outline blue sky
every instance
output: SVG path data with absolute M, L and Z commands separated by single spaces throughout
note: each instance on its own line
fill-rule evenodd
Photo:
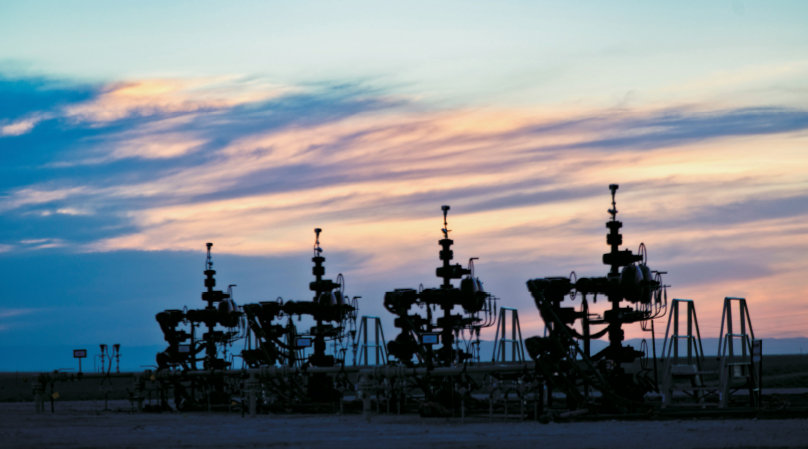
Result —
M 637 101 L 682 101 L 739 94 L 721 88 L 664 91 L 687 82 L 697 83 L 711 76 L 756 77 L 760 70 L 776 70 L 804 62 L 808 8 L 803 2 L 753 2 L 727 1 L 651 3 L 637 1 L 599 2 L 286 2 L 136 2 L 33 2 L 6 2 L 0 11 L 0 37 L 2 57 L 9 68 L 103 81 L 143 77 L 268 76 L 286 84 L 319 83 L 328 80 L 364 80 L 396 86 L 400 90 L 442 101 L 466 102 L 470 99 L 521 104 L 595 103 L 601 105 L 633 99 Z M 788 90 L 788 80 L 778 87 Z
M 441 204 L 450 204 L 458 262 L 477 255 L 477 272 L 504 305 L 520 307 L 527 335 L 541 330 L 525 285 L 526 279 L 570 273 L 600 275 L 609 183 L 620 183 L 618 197 L 627 248 L 648 244 L 653 268 L 669 270 L 672 296 L 696 299 L 704 335 L 716 338 L 723 296 L 748 296 L 756 330 L 766 337 L 804 337 L 806 280 L 808 125 L 808 6 L 803 2 L 462 2 L 420 3 L 330 2 L 147 2 L 128 3 L 88 2 L 7 2 L 0 5 L 0 262 L 4 290 L 0 300 L 0 345 L 92 344 L 116 341 L 128 346 L 160 344 L 162 338 L 153 316 L 162 309 L 200 306 L 205 242 L 212 241 L 221 285 L 237 284 L 237 302 L 306 298 L 313 227 L 322 227 L 329 275 L 345 273 L 351 294 L 363 296 L 363 313 L 382 316 L 381 297 L 387 289 L 435 284 Z

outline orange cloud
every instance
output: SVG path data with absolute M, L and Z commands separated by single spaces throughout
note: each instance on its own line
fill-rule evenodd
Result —
M 65 114 L 75 120 L 89 122 L 108 122 L 136 115 L 143 116 L 181 112 L 185 113 L 231 106 L 269 99 L 292 90 L 292 88 L 263 82 L 244 83 L 230 77 L 223 78 L 182 80 L 176 79 L 160 79 L 138 80 L 114 84 L 98 97 L 88 102 L 66 108 Z

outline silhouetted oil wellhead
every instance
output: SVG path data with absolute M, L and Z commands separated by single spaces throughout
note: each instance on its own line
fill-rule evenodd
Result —
M 576 339 L 583 342 L 584 348 L 580 356 L 588 363 L 607 362 L 596 383 L 609 378 L 610 385 L 601 385 L 602 388 L 611 388 L 626 397 L 641 398 L 648 387 L 638 386 L 620 365 L 631 362 L 645 354 L 621 343 L 624 338 L 623 325 L 656 318 L 663 309 L 659 304 L 663 287 L 661 277 L 664 272 L 654 272 L 647 266 L 647 252 L 644 244 L 640 244 L 638 254 L 619 249 L 624 237 L 618 232 L 623 223 L 617 220 L 616 193 L 618 185 L 613 183 L 609 188 L 611 196 L 610 220 L 605 224 L 608 230 L 606 242 L 610 247 L 610 252 L 603 255 L 602 262 L 610 267 L 605 277 L 551 277 L 529 280 L 527 284 L 547 329 L 547 337 L 532 337 L 526 341 L 527 350 L 535 360 L 549 364 L 544 369 L 557 370 L 552 366 L 553 361 L 559 362 L 567 351 L 562 348 L 578 347 Z M 611 306 L 600 316 L 590 315 L 587 299 L 589 295 L 596 303 L 598 295 L 606 296 Z M 609 346 L 595 355 L 590 354 L 590 341 L 608 335 Z M 582 295 L 581 311 L 573 307 L 561 307 L 568 294 L 573 301 L 578 294 Z M 581 333 L 572 327 L 577 320 L 581 321 Z M 593 332 L 589 326 L 607 326 Z M 621 308 L 620 303 L 625 300 L 632 305 Z
M 428 366 L 448 366 L 456 362 L 462 362 L 471 358 L 471 354 L 454 348 L 455 334 L 465 331 L 475 332 L 478 336 L 480 327 L 489 327 L 493 321 L 490 316 L 494 309 L 493 302 L 496 298 L 484 291 L 481 280 L 473 276 L 473 257 L 469 262 L 469 268 L 464 268 L 459 264 L 450 264 L 453 257 L 452 245 L 454 241 L 449 239 L 448 214 L 451 206 L 445 205 L 441 207 L 443 215 L 442 239 L 438 242 L 441 248 L 439 255 L 442 265 L 436 269 L 436 276 L 444 281 L 439 288 L 416 289 L 398 289 L 386 293 L 384 303 L 386 309 L 399 316 L 394 321 L 395 326 L 401 329 L 401 333 L 392 341 L 388 343 L 388 351 L 401 362 L 411 366 L 414 357 Z M 425 306 L 426 316 L 409 312 L 411 305 Z M 444 312 L 441 317 L 433 318 L 433 310 L 437 306 Z M 460 288 L 455 287 L 452 283 L 452 279 L 462 279 Z M 452 313 L 455 306 L 461 306 L 464 314 Z M 433 345 L 441 345 L 440 349 L 433 350 Z

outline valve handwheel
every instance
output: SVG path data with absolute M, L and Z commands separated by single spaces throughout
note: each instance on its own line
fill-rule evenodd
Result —
M 642 256 L 641 263 L 641 264 L 646 265 L 647 265 L 647 257 L 648 259 L 647 253 L 647 249 L 644 243 L 640 243 L 638 250 L 638 255 Z
M 343 276 L 340 272 L 336 278 L 336 282 L 339 286 L 339 292 L 344 295 L 345 289 L 345 281 Z

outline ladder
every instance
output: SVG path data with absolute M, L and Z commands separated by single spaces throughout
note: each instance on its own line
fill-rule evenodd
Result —
M 749 392 L 751 406 L 759 407 L 761 396 L 761 374 L 762 344 L 761 340 L 755 340 L 746 300 L 745 298 L 725 297 L 724 302 L 718 352 L 720 364 L 720 408 L 728 406 L 730 396 L 745 386 Z M 733 306 L 736 302 L 739 314 L 737 332 L 733 332 Z M 744 379 L 745 383 L 739 386 L 733 386 L 733 379 Z M 740 354 L 736 354 L 736 340 L 740 347 Z
M 497 361 L 506 362 L 506 344 L 511 343 L 511 362 L 525 362 L 524 348 L 517 310 L 513 308 L 508 308 L 502 307 L 498 318 L 492 363 Z M 511 311 L 511 338 L 507 338 L 507 312 Z
M 670 305 L 668 321 L 662 355 L 665 368 L 661 390 L 662 394 L 662 408 L 673 406 L 694 406 L 698 407 L 717 406 L 718 404 L 704 402 L 704 398 L 708 395 L 717 393 L 718 387 L 704 385 L 704 375 L 716 375 L 719 371 L 709 371 L 704 369 L 704 353 L 694 304 L 692 300 L 686 299 L 674 299 Z M 682 391 L 694 400 L 691 402 L 673 404 L 673 397 L 674 391 Z M 680 307 L 686 313 L 686 334 L 680 333 Z M 690 385 L 677 385 L 677 381 L 688 380 Z M 680 356 L 680 349 L 686 349 L 686 356 Z M 685 348 L 680 348 L 680 340 L 685 340 Z

